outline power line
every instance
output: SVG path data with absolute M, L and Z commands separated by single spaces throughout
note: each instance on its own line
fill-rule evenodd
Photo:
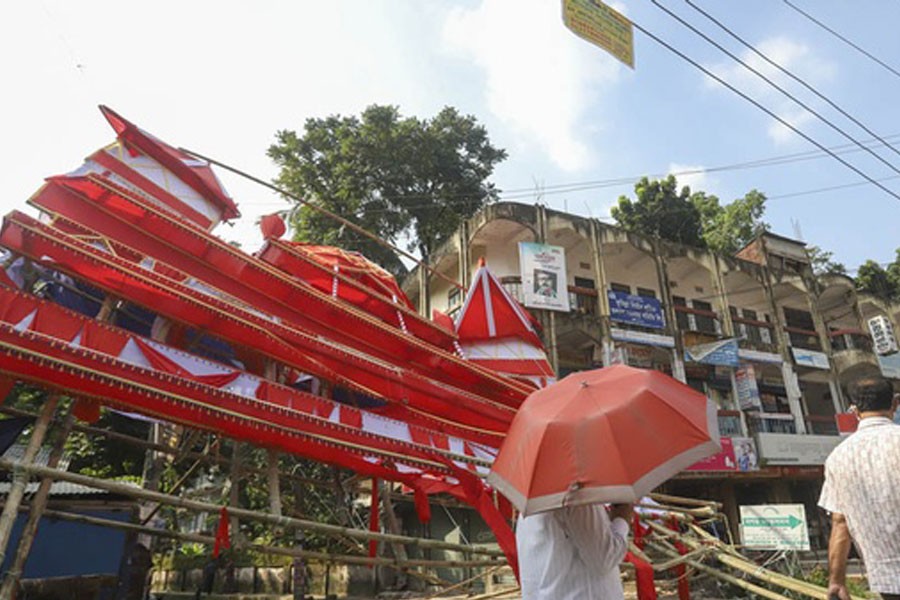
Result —
M 755 68 L 710 37 L 693 25 L 663 5 L 657 0 L 651 0 L 652 4 L 664 12 L 736 62 L 801 107 L 839 134 L 865 151 L 900 176 L 900 170 L 890 162 L 870 148 L 864 145 L 851 135 L 814 109 Z
M 900 73 L 895 69 L 836 31 L 815 18 L 792 3 L 788 0 L 783 0 L 785 4 L 812 22 L 864 55 L 895 75 L 900 79 Z
M 900 155 L 899 151 L 877 134 L 811 85 L 767 56 L 734 32 L 717 19 L 690 0 L 684 0 L 686 3 L 752 52 L 815 95 L 866 132 L 896 154 Z
M 825 146 L 800 130 L 759 102 L 727 82 L 682 52 L 641 26 L 637 22 L 632 22 L 633 26 L 645 35 L 687 62 L 761 110 L 830 156 L 886 193 L 900 201 L 900 196 L 830 150 Z

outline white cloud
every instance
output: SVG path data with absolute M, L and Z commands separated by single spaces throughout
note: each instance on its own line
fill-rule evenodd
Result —
M 711 70 L 718 76 L 762 103 L 794 127 L 805 131 L 804 127 L 815 120 L 814 116 L 740 64 L 732 61 L 711 66 Z M 767 39 L 755 45 L 758 51 L 774 62 L 809 84 L 817 87 L 834 79 L 836 72 L 835 65 L 816 55 L 808 45 L 781 36 Z M 739 56 L 743 61 L 781 87 L 807 102 L 808 94 L 797 95 L 798 85 L 787 75 L 750 50 L 746 50 Z M 766 129 L 769 137 L 779 145 L 796 139 L 796 134 L 783 124 L 773 120 Z M 719 83 L 707 77 L 705 82 L 712 87 L 720 87 Z
M 447 49 L 475 62 L 484 71 L 486 103 L 492 114 L 512 130 L 518 144 L 542 149 L 559 168 L 572 172 L 591 166 L 592 160 L 585 123 L 587 106 L 597 109 L 596 97 L 601 87 L 615 82 L 621 69 L 618 63 L 602 51 L 577 38 L 563 26 L 559 3 L 542 0 L 520 0 L 514 3 L 491 0 L 484 0 L 474 9 L 456 8 L 448 14 L 443 35 Z M 590 125 L 591 134 L 603 129 L 604 124 L 594 116 Z

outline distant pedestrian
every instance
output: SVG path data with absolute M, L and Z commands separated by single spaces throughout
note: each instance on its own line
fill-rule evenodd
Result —
M 900 482 L 900 427 L 892 421 L 898 405 L 891 383 L 879 376 L 859 380 L 851 386 L 850 395 L 860 417 L 858 430 L 843 441 L 829 456 L 825 465 L 825 480 L 818 504 L 832 515 L 832 528 L 828 551 L 829 573 L 829 594 L 844 600 L 850 599 L 846 584 L 846 570 L 851 540 L 855 542 L 865 564 L 870 589 L 879 593 L 886 600 L 900 600 L 900 503 L 897 498 Z

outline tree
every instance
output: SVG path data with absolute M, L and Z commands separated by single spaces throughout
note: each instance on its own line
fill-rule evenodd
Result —
M 636 201 L 622 195 L 610 212 L 620 226 L 627 230 L 701 248 L 707 248 L 718 253 L 733 254 L 768 227 L 761 219 L 765 209 L 765 195 L 753 189 L 743 197 L 723 206 L 717 197 L 701 191 L 692 193 L 689 187 L 685 186 L 678 191 L 676 178 L 670 174 L 666 179 L 650 181 L 646 176 L 635 184 Z
M 878 263 L 873 260 L 867 260 L 864 264 L 859 267 L 855 280 L 857 289 L 871 294 L 885 300 L 891 301 L 897 298 L 899 294 L 898 282 L 890 276 L 888 272 Z
M 620 196 L 617 206 L 611 208 L 611 214 L 621 227 L 629 231 L 698 247 L 706 246 L 701 234 L 701 210 L 690 200 L 691 192 L 689 187 L 685 186 L 678 192 L 676 178 L 670 174 L 665 180 L 650 180 L 645 176 L 634 185 L 636 198 L 634 202 L 625 196 Z
M 497 190 L 487 180 L 496 165 L 506 158 L 506 152 L 491 145 L 486 131 L 473 117 L 460 115 L 454 108 L 447 107 L 430 120 L 401 116 L 397 107 L 372 105 L 358 117 L 331 116 L 323 119 L 307 119 L 302 136 L 290 130 L 279 131 L 267 153 L 281 170 L 275 182 L 288 191 L 332 212 L 396 245 L 399 240 L 407 240 L 407 250 L 417 252 L 425 260 L 458 228 L 460 222 L 497 197 Z M 291 213 L 297 240 L 330 245 L 358 251 L 396 274 L 403 274 L 406 269 L 395 253 L 304 204 Z
M 817 246 L 813 245 L 806 248 L 814 274 L 818 276 L 835 274 L 846 275 L 847 271 L 844 264 L 832 261 L 833 252 L 823 250 Z

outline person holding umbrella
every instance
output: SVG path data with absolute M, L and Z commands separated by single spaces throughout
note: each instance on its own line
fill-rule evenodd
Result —
M 618 567 L 626 552 L 632 505 L 669 477 L 720 450 L 716 406 L 706 396 L 660 372 L 618 365 L 602 369 L 571 374 L 558 382 L 531 394 L 519 408 L 488 476 L 488 482 L 521 512 L 516 535 L 522 600 L 616 600 L 624 598 Z M 608 515 L 603 503 L 613 504 Z
M 567 507 L 519 518 L 516 535 L 522 594 L 523 600 L 577 600 L 592 599 L 617 600 L 625 597 L 618 568 L 628 549 L 629 520 L 632 516 L 633 505 L 629 503 L 614 504 L 608 514 L 602 504 L 591 504 Z

